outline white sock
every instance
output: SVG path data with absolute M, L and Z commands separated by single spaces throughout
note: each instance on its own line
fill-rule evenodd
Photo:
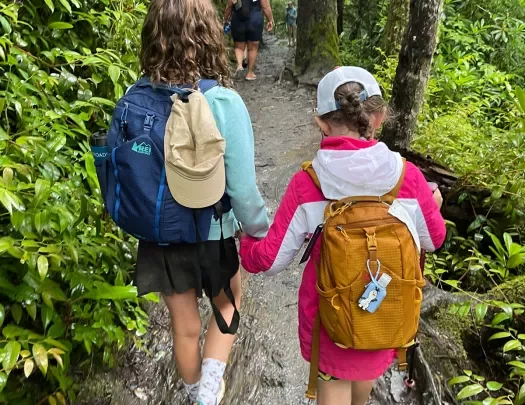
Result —
M 221 382 L 225 371 L 226 363 L 220 361 L 215 359 L 205 358 L 202 363 L 200 384 L 197 399 L 199 401 L 204 405 L 216 405 Z
M 192 403 L 196 401 L 197 400 L 198 390 L 199 392 L 200 381 L 196 383 L 192 384 L 188 384 L 183 381 L 184 386 L 189 397 Z

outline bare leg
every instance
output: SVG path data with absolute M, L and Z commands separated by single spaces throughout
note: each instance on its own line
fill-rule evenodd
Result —
M 183 381 L 188 384 L 195 384 L 200 380 L 201 358 L 199 343 L 201 324 L 196 293 L 194 288 L 182 294 L 174 294 L 170 296 L 163 296 L 165 302 L 169 311 L 172 325 L 174 358 Z
M 317 399 L 317 405 L 354 405 L 352 401 L 352 382 L 343 380 L 331 381 L 326 381 L 318 380 Z
M 365 405 L 369 397 L 374 384 L 376 380 L 372 380 L 368 381 L 352 381 L 352 405 Z
M 257 57 L 258 52 L 259 42 L 248 42 L 248 72 L 246 76 L 248 78 L 255 78 L 254 69 Z
M 207 332 L 204 347 L 204 358 L 212 358 L 227 363 L 228 359 L 235 337 L 232 335 L 221 333 L 216 322 L 215 317 L 212 317 Z M 223 292 L 218 296 L 213 301 L 229 325 L 233 316 L 234 309 L 229 300 Z M 238 308 L 240 307 L 241 295 L 241 274 L 239 270 L 236 275 L 231 280 L 231 288 Z
M 237 69 L 242 69 L 243 61 L 245 53 L 246 47 L 246 43 L 244 42 L 235 42 L 235 48 L 234 48 L 237 65 Z

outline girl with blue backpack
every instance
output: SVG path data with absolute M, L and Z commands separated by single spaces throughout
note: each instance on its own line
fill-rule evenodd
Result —
M 225 394 L 223 376 L 238 324 L 241 287 L 238 256 L 234 236 L 238 229 L 238 222 L 242 223 L 245 232 L 257 238 L 264 237 L 269 225 L 264 203 L 255 182 L 254 143 L 251 122 L 246 107 L 239 95 L 231 89 L 231 77 L 222 37 L 222 26 L 210 0 L 152 0 L 143 26 L 140 62 L 144 75 L 117 104 L 108 136 L 109 160 L 102 163 L 109 168 L 101 184 L 106 207 L 118 225 L 139 238 L 135 283 L 140 295 L 160 291 L 170 313 L 173 335 L 174 357 L 190 402 L 199 405 L 217 405 Z M 204 292 L 212 303 L 213 315 L 207 328 L 202 354 L 199 342 L 201 327 L 198 300 Z M 191 141 L 191 131 L 201 126 L 217 134 Z M 208 119 L 198 123 L 198 113 L 211 112 Z M 183 122 L 172 117 L 174 112 L 188 115 Z M 189 136 L 186 143 L 180 144 L 181 135 Z M 152 167 L 152 159 L 161 159 L 157 167 Z

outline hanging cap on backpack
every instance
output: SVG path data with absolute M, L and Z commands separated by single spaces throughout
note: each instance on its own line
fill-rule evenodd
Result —
M 338 88 L 344 84 L 352 82 L 358 83 L 364 88 L 360 95 L 361 101 L 364 101 L 372 96 L 382 96 L 379 85 L 374 76 L 364 69 L 357 67 L 345 66 L 343 67 L 338 67 L 323 77 L 318 85 L 317 94 L 317 111 L 320 116 L 339 109 L 339 104 L 335 98 L 335 93 Z
M 187 102 L 183 102 L 176 93 L 172 96 L 173 104 L 166 128 L 164 144 L 167 182 L 172 196 L 178 203 L 185 207 L 197 209 L 211 206 L 218 202 L 224 194 L 226 185 L 224 160 L 225 142 L 218 130 L 210 108 L 203 94 L 199 92 L 192 92 L 189 96 Z

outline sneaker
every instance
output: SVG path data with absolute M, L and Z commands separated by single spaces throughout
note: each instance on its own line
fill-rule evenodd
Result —
M 219 405 L 223 399 L 225 395 L 225 383 L 224 379 L 222 379 L 217 397 L 217 401 L 216 404 Z M 200 401 L 198 401 L 193 405 L 203 405 L 205 404 Z

